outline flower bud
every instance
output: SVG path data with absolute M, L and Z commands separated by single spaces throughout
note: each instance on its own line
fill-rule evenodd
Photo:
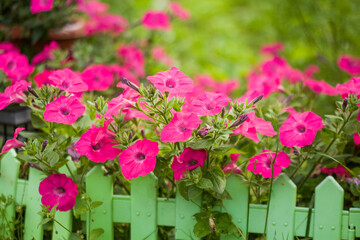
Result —
M 212 233 L 216 233 L 216 228 L 215 223 L 211 215 L 209 218 L 209 225 L 212 231 Z
M 342 105 L 342 110 L 345 111 L 347 107 L 348 103 L 348 98 L 345 98 Z
M 225 107 L 223 107 L 221 113 L 221 117 L 224 118 L 225 114 Z
M 198 135 L 202 136 L 203 137 L 207 136 L 208 135 L 210 130 L 212 129 L 210 128 L 203 128 L 198 131 Z
M 164 99 L 164 98 L 163 94 L 159 91 L 159 92 L 158 96 L 162 99 Z
M 261 95 L 253 99 L 250 103 L 251 104 L 255 105 L 256 103 L 263 99 L 264 95 L 265 94 L 261 94 Z
M 121 80 L 122 84 L 123 83 L 132 89 L 140 93 L 139 88 L 138 86 L 127 79 L 123 77 Z
M 295 149 L 294 148 L 293 153 L 294 155 L 298 156 L 302 155 Z
M 39 165 L 33 164 L 34 163 L 29 163 L 30 168 L 31 167 L 39 170 L 42 171 L 42 170 Z
M 37 93 L 36 93 L 34 89 L 31 88 L 33 87 L 28 86 L 27 88 L 30 93 L 37 98 L 39 97 Z
M 41 152 L 43 152 L 48 144 L 48 141 L 46 140 L 44 140 L 41 147 Z
M 246 114 L 244 114 L 234 122 L 230 127 L 231 128 L 236 128 L 246 121 L 248 119 L 248 115 Z
M 290 94 L 289 96 L 282 101 L 282 104 L 286 106 L 291 100 L 293 98 L 293 94 Z
M 72 161 L 76 162 L 80 161 L 80 158 L 81 156 L 75 149 L 77 142 L 73 142 L 72 145 L 67 147 L 67 152 L 71 157 Z

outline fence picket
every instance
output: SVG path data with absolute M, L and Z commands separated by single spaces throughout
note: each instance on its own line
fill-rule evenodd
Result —
M 113 211 L 112 205 L 113 189 L 113 181 L 112 176 L 105 176 L 101 166 L 97 165 L 86 175 L 86 191 L 90 197 L 93 202 L 97 201 L 101 201 L 103 204 L 96 208 L 91 211 L 91 219 L 89 223 L 88 219 L 89 213 L 88 211 L 86 220 L 88 237 L 92 230 L 101 228 L 105 231 L 97 240 L 108 240 L 114 238 L 112 217 Z M 121 214 L 120 212 L 115 214 Z
M 321 182 L 315 189 L 315 205 L 314 228 L 314 240 L 337 240 L 341 239 L 341 232 L 342 216 L 344 195 L 344 191 L 341 187 L 332 176 L 329 176 Z
M 267 239 L 279 240 L 286 239 L 294 239 L 294 231 L 296 199 L 296 186 L 285 174 L 281 174 L 275 181 L 272 189 L 267 226 L 267 231 L 266 235 Z
M 155 240 L 157 239 L 157 184 L 158 182 L 156 177 L 152 174 L 149 174 L 145 177 L 140 177 L 131 180 L 131 239 L 136 240 L 138 239 Z
M 24 240 L 32 240 L 34 239 L 39 240 L 43 240 L 43 226 L 38 224 L 42 221 L 42 217 L 38 214 L 42 209 L 41 199 L 41 195 L 39 193 L 39 185 L 42 179 L 46 177 L 42 172 L 34 168 L 29 168 L 29 176 L 27 194 L 26 204 L 25 219 L 25 227 Z
M 4 196 L 12 196 L 15 202 L 16 197 L 17 181 L 19 170 L 20 162 L 15 158 L 17 153 L 12 149 L 4 155 L 1 160 L 0 177 L 0 195 L 4 193 Z M 15 205 L 14 203 L 7 207 L 5 216 L 8 222 L 14 222 L 13 220 L 15 217 Z M 10 228 L 8 229 L 6 228 L 1 230 L 1 235 L 5 237 L 11 236 Z M 0 217 L 0 226 L 7 225 L 7 222 L 4 222 Z M 12 228 L 15 226 L 7 226 Z
M 196 225 L 196 220 L 194 216 L 193 215 L 200 212 L 201 208 L 200 208 L 202 200 L 202 196 L 200 196 L 190 201 L 185 200 L 181 195 L 177 189 L 175 204 L 176 206 L 176 211 L 175 234 L 175 239 L 180 240 L 186 240 L 190 239 L 192 240 L 199 239 L 194 235 L 193 231 L 195 223 Z
M 223 200 L 223 204 L 227 211 L 233 218 L 234 222 L 241 231 L 244 236 L 246 236 L 247 223 L 248 205 L 248 186 L 242 184 L 243 182 L 241 179 L 233 174 L 233 175 L 228 178 L 227 181 L 226 189 L 229 193 L 232 199 L 230 200 Z M 233 234 L 228 236 L 221 236 L 221 240 L 227 240 L 238 239 Z M 242 236 L 240 239 L 243 239 Z

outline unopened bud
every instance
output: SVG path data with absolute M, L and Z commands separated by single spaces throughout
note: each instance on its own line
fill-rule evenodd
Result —
M 212 233 L 216 233 L 216 228 L 215 223 L 211 215 L 209 218 L 209 225 L 212 231 Z
M 293 151 L 294 155 L 299 156 L 301 155 L 295 148 Z
M 198 135 L 202 136 L 203 137 L 207 136 L 208 135 L 210 130 L 212 129 L 210 128 L 203 128 L 198 131 Z
M 231 128 L 236 128 L 246 121 L 248 119 L 248 115 L 246 114 L 244 114 L 234 122 L 230 127 Z
M 48 141 L 46 140 L 44 140 L 41 147 L 41 152 L 43 152 L 48 144 Z
M 221 114 L 222 119 L 225 115 L 225 107 L 223 107 L 221 113 Z
M 123 83 L 132 89 L 140 93 L 139 88 L 138 86 L 127 79 L 123 77 L 121 80 L 122 84 Z
M 261 95 L 253 99 L 250 103 L 251 104 L 255 105 L 256 103 L 263 99 L 264 95 L 265 94 L 261 94 Z
M 141 133 L 141 135 L 143 139 L 146 139 L 145 132 L 142 128 Z
M 290 94 L 289 96 L 282 101 L 282 104 L 286 106 L 291 100 L 293 98 L 293 94 Z
M 31 167 L 39 170 L 42 171 L 42 170 L 39 165 L 33 164 L 34 163 L 29 163 L 30 168 Z
M 163 94 L 159 91 L 159 92 L 158 96 L 162 99 L 164 99 L 164 98 Z
M 98 111 L 99 109 L 99 107 L 97 102 L 95 102 L 95 107 Z
M 36 93 L 34 89 L 31 88 L 33 87 L 28 86 L 27 88 L 30 93 L 37 98 L 39 97 L 37 93 Z
M 128 139 L 130 142 L 132 138 L 133 138 L 134 134 L 134 132 L 132 130 L 129 132 Z
M 347 107 L 348 103 L 348 98 L 345 98 L 342 105 L 342 110 L 345 111 Z

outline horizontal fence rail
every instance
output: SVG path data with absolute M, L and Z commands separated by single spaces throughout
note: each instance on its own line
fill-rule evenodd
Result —
M 93 201 L 102 201 L 102 205 L 91 211 L 91 224 L 85 214 L 81 217 L 87 224 L 87 232 L 99 228 L 104 228 L 104 234 L 99 238 L 105 240 L 114 239 L 113 223 L 131 223 L 131 239 L 137 240 L 141 239 L 154 240 L 158 238 L 157 231 L 157 226 L 169 226 L 175 228 L 175 239 L 197 239 L 192 232 L 196 221 L 193 215 L 199 212 L 202 200 L 201 196 L 191 201 L 184 200 L 178 192 L 175 199 L 157 198 L 158 180 L 153 174 L 149 174 L 145 177 L 140 177 L 131 181 L 131 195 L 113 195 L 113 177 L 105 176 L 100 166 L 96 166 L 86 175 L 86 190 Z M 305 237 L 309 216 L 310 216 L 308 236 L 316 240 L 325 240 L 353 239 L 360 236 L 360 209 L 352 208 L 348 211 L 343 211 L 343 203 L 344 191 L 338 183 L 330 175 L 315 188 L 315 205 L 312 209 L 301 207 L 296 207 L 296 186 L 286 175 L 282 174 L 274 182 L 267 225 L 267 239 L 294 239 L 294 237 Z M 30 167 L 29 180 L 18 179 L 20 164 L 16 158 L 16 151 L 10 151 L 1 159 L 0 172 L 0 194 L 7 196 L 13 196 L 17 204 L 26 206 L 24 236 L 25 240 L 43 240 L 43 228 L 39 224 L 43 218 L 37 213 L 41 210 L 41 197 L 38 192 L 39 182 L 47 176 L 36 169 Z M 241 179 L 234 175 L 229 177 L 226 188 L 233 199 L 223 201 L 224 209 L 219 206 L 216 210 L 230 213 L 234 222 L 245 236 L 247 228 L 250 233 L 263 233 L 265 225 L 266 211 L 266 205 L 251 204 L 248 212 L 248 186 L 243 184 Z M 55 219 L 68 229 L 72 228 L 72 211 L 66 212 L 56 212 Z M 54 222 L 53 233 L 53 239 L 70 239 L 70 233 Z M 12 219 L 15 215 L 15 205 L 11 205 L 6 210 L 6 219 Z M 235 236 L 222 236 L 224 240 L 235 239 Z M 66 169 L 60 169 L 60 171 L 69 175 Z M 0 223 L 5 220 L 0 218 Z

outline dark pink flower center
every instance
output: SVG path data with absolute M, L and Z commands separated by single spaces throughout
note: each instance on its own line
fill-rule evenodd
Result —
M 192 158 L 190 162 L 189 160 L 189 166 L 193 166 L 197 164 L 199 162 L 197 160 L 193 159 Z
M 167 79 L 165 84 L 166 86 L 166 87 L 170 88 L 174 88 L 176 84 L 177 83 L 173 80 L 175 79 L 169 78 L 171 79 Z
M 97 143 L 94 145 L 92 145 L 92 149 L 95 151 L 99 150 L 101 147 L 101 143 Z
M 54 189 L 55 194 L 60 195 L 61 196 L 65 194 L 66 190 L 62 187 L 58 187 Z
M 188 129 L 186 126 L 182 125 L 180 126 L 179 127 L 179 131 L 182 132 L 186 132 Z
M 138 153 L 136 156 L 136 158 L 138 161 L 142 161 L 145 160 L 146 156 L 142 153 Z
M 62 115 L 67 116 L 71 113 L 70 112 L 67 108 L 61 108 L 60 111 Z
M 7 68 L 10 69 L 14 69 L 15 67 L 15 63 L 12 61 L 11 61 L 7 64 Z
M 305 126 L 301 124 L 302 125 L 298 125 L 296 128 L 298 132 L 303 133 L 306 131 L 306 127 Z
M 206 107 L 206 109 L 210 111 L 214 109 L 214 105 L 212 104 L 207 104 Z
M 65 89 L 67 89 L 69 86 L 68 82 L 64 81 L 62 84 L 62 87 Z
M 99 82 L 101 80 L 99 76 L 95 76 L 94 80 L 96 81 L 94 82 Z

